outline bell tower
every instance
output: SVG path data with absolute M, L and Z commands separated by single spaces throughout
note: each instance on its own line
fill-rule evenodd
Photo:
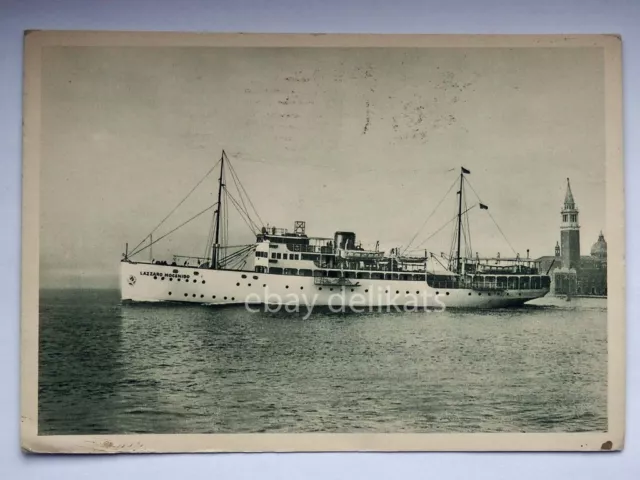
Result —
M 579 212 L 576 207 L 573 195 L 571 190 L 569 178 L 567 178 L 567 188 L 563 207 L 561 211 L 562 218 L 561 227 L 561 253 L 562 267 L 569 269 L 578 269 L 580 260 L 580 241 L 578 216 Z

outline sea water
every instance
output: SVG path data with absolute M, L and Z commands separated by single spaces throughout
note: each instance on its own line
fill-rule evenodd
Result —
M 305 320 L 304 313 L 250 312 L 242 306 L 228 307 L 153 304 L 121 305 L 118 290 L 42 290 L 40 296 L 39 381 L 39 434 L 321 432 L 500 432 L 601 431 L 607 428 L 606 403 L 607 379 L 606 300 L 577 299 L 499 310 L 342 313 L 318 311 Z

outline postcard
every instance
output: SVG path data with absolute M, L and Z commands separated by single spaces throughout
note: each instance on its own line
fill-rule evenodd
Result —
M 36 453 L 378 451 L 607 451 L 623 449 L 625 410 L 625 269 L 621 62 L 621 37 L 614 35 L 350 35 L 31 31 L 25 33 L 22 273 L 22 448 Z

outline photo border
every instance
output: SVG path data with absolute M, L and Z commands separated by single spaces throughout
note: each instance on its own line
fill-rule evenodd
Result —
M 37 453 L 153 453 L 222 452 L 406 451 L 599 451 L 621 450 L 624 445 L 625 399 L 625 315 L 626 307 L 623 130 L 622 123 L 622 90 L 621 37 L 617 35 L 496 35 L 328 34 L 186 33 L 164 32 L 50 31 L 25 31 L 24 44 L 22 248 L 21 339 L 21 445 L 24 451 Z M 588 47 L 603 48 L 605 73 L 606 219 L 608 246 L 607 348 L 608 353 L 607 404 L 608 428 L 606 432 L 574 433 L 467 433 L 335 434 L 331 433 L 251 434 L 38 435 L 39 242 L 41 103 L 41 69 L 42 49 L 56 46 L 165 47 L 353 47 L 494 48 L 571 48 Z

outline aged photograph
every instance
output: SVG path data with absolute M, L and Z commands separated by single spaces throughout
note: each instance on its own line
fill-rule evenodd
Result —
M 22 448 L 48 452 L 155 451 L 461 450 L 620 450 L 624 440 L 624 229 L 620 41 L 616 36 L 508 36 L 151 34 L 91 32 L 28 32 L 25 37 L 22 376 L 23 387 Z

